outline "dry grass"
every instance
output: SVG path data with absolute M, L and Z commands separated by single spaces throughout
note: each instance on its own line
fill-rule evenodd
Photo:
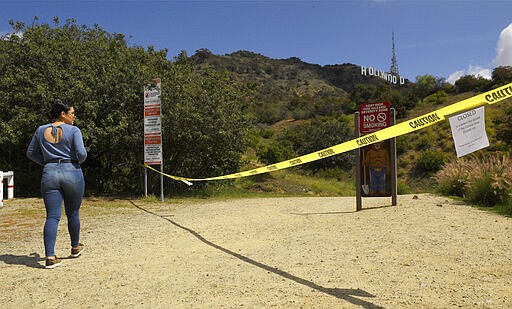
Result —
M 4 200 L 4 206 L 0 208 L 0 235 L 2 235 L 0 241 L 7 240 L 22 239 L 26 237 L 36 229 L 40 229 L 42 231 L 45 219 L 45 210 L 42 198 L 16 198 L 14 199 Z M 136 212 L 128 199 L 104 198 L 86 198 L 83 202 L 81 210 L 82 214 L 90 217 L 111 215 L 116 214 L 125 214 L 131 212 Z M 63 209 L 63 215 L 61 225 L 66 220 Z
M 471 155 L 468 159 L 462 158 L 446 164 L 442 170 L 437 173 L 435 177 L 439 192 L 446 195 L 460 196 L 477 205 L 486 206 L 504 205 L 508 207 L 511 215 L 512 213 L 512 163 L 509 154 L 493 154 L 491 155 Z

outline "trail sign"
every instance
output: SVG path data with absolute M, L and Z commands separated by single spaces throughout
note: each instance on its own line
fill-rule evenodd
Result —
M 161 78 L 156 78 L 152 83 L 144 86 L 144 163 L 148 165 L 160 165 L 160 172 L 163 172 L 162 136 L 161 123 Z M 144 169 L 144 186 L 145 196 L 147 196 L 147 169 Z M 160 176 L 161 201 L 164 202 L 163 179 L 163 175 Z
M 396 198 L 397 194 L 396 185 L 397 180 L 396 153 L 396 146 L 395 137 L 388 140 L 378 141 L 367 146 L 361 147 L 356 153 L 356 162 L 359 166 L 356 170 L 356 210 L 360 210 L 362 206 L 362 197 L 392 197 L 392 205 L 396 205 Z M 382 129 L 389 127 L 395 123 L 395 116 L 394 109 L 392 110 L 389 102 L 377 102 L 375 103 L 364 103 L 360 104 L 359 112 L 356 112 L 355 121 L 356 135 L 359 137 L 364 135 L 371 134 Z
M 161 79 L 156 79 L 154 84 L 144 86 L 144 162 L 149 165 L 162 163 L 161 120 Z

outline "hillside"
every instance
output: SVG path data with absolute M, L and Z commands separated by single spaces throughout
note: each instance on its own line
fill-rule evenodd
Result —
M 255 53 L 247 51 L 239 51 L 222 56 L 213 54 L 206 49 L 201 49 L 189 58 L 194 64 L 197 70 L 212 68 L 216 70 L 230 72 L 236 80 L 252 85 L 254 92 L 254 102 L 250 109 L 261 123 L 269 124 L 289 118 L 313 118 L 317 116 L 326 116 L 341 111 L 345 113 L 353 113 L 354 105 L 350 103 L 349 94 L 360 84 L 377 87 L 387 85 L 386 81 L 377 77 L 362 75 L 360 66 L 350 63 L 322 66 L 315 64 L 306 63 L 295 57 L 284 59 L 274 59 Z M 305 105 L 315 105 L 315 107 L 305 107 Z
M 422 85 L 407 81 L 405 85 L 394 86 L 379 78 L 361 75 L 359 66 L 350 63 L 324 66 L 306 63 L 295 57 L 284 59 L 272 59 L 265 56 L 247 51 L 239 51 L 231 54 L 220 56 L 203 49 L 190 57 L 198 70 L 209 68 L 230 72 L 238 82 L 252 83 L 255 92 L 253 105 L 249 108 L 257 119 L 259 131 L 253 137 L 252 145 L 246 153 L 247 168 L 258 166 L 286 159 L 291 156 L 305 154 L 296 150 L 290 145 L 297 141 L 286 140 L 291 136 L 310 134 L 302 132 L 314 119 L 336 118 L 347 123 L 350 136 L 343 136 L 339 142 L 353 138 L 354 134 L 353 114 L 358 108 L 358 104 L 364 102 L 389 101 L 398 111 L 397 123 L 422 115 L 475 95 L 476 91 L 457 92 L 453 86 L 436 79 L 436 84 L 432 89 L 425 91 Z M 454 146 L 448 120 L 437 125 L 397 138 L 399 191 L 403 193 L 432 191 L 435 182 L 432 176 L 443 164 L 456 158 Z M 318 175 L 326 175 L 344 183 L 341 189 L 332 189 L 335 195 L 352 194 L 354 178 L 353 164 L 354 152 L 345 154 L 347 162 L 345 168 L 319 172 L 318 168 L 313 169 L 315 176 L 308 179 L 311 171 L 307 166 L 278 172 L 248 180 L 241 180 L 242 187 L 259 190 L 286 193 L 300 193 L 307 192 L 311 194 L 330 195 L 321 188 L 330 186 L 329 182 L 318 180 Z M 495 137 L 494 120 L 499 117 L 501 106 L 488 106 L 486 120 L 491 146 L 481 152 L 493 152 L 508 149 L 505 145 Z M 262 149 L 277 151 L 282 151 L 267 162 L 261 162 Z M 338 143 L 334 142 L 324 147 Z
M 274 59 L 248 51 L 240 51 L 225 55 L 215 55 L 203 48 L 189 58 L 184 51 L 170 61 L 166 51 L 129 45 L 123 34 L 109 33 L 97 25 L 91 28 L 70 19 L 63 23 L 12 24 L 14 33 L 22 32 L 23 36 L 9 36 L 0 41 L 1 74 L 0 79 L 0 111 L 0 149 L 0 164 L 2 170 L 16 170 L 16 195 L 32 196 L 40 192 L 40 169 L 24 155 L 38 124 L 47 123 L 47 113 L 56 101 L 73 103 L 79 113 L 75 124 L 80 128 L 89 157 L 82 166 L 86 181 L 87 194 L 134 194 L 142 191 L 145 170 L 141 165 L 147 153 L 144 146 L 146 124 L 143 112 L 143 86 L 154 82 L 155 75 L 161 77 L 162 90 L 161 144 L 166 153 L 161 156 L 166 173 L 185 177 L 202 178 L 228 174 L 289 159 L 339 144 L 354 137 L 354 113 L 363 102 L 390 102 L 396 112 L 399 123 L 419 113 L 428 112 L 476 93 L 481 93 L 512 81 L 512 67 L 494 68 L 491 81 L 465 75 L 452 86 L 442 79 L 428 75 L 416 77 L 415 82 L 396 85 L 374 76 L 363 76 L 361 68 L 356 64 L 345 63 L 322 66 L 303 62 L 298 58 Z M 283 171 L 244 179 L 246 188 L 259 187 L 273 192 L 333 195 L 353 194 L 354 152 L 346 152 Z M 428 180 L 453 154 L 447 127 L 438 126 L 400 138 L 398 144 L 402 188 L 429 190 Z M 485 151 L 509 151 L 512 138 L 512 108 L 502 109 L 503 104 L 488 109 L 488 126 L 492 147 Z M 164 191 L 171 195 L 185 192 L 203 194 L 208 187 L 216 188 L 215 182 L 202 182 L 191 188 L 180 182 L 168 181 Z M 160 189 L 157 173 L 149 173 L 149 193 Z M 282 182 L 275 185 L 267 181 Z
M 288 85 L 311 90 L 310 94 L 314 94 L 319 95 L 329 93 L 328 89 L 337 93 L 336 90 L 343 92 L 351 92 L 357 84 L 366 84 L 381 85 L 387 82 L 374 77 L 361 75 L 361 68 L 357 65 L 348 63 L 342 64 L 321 66 L 317 64 L 306 63 L 295 57 L 284 59 L 274 59 L 249 51 L 239 51 L 225 55 L 215 55 L 205 49 L 196 52 L 190 59 L 201 68 L 212 67 L 218 70 L 226 70 L 234 73 L 242 79 L 250 79 L 261 82 L 269 82 L 273 81 Z M 318 84 L 318 88 L 310 84 Z M 323 93 L 322 90 L 328 90 Z

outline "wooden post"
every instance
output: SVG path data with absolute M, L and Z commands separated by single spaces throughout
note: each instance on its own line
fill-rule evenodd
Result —
M 361 182 L 360 158 L 361 154 L 361 148 L 357 148 L 359 149 L 356 149 L 355 161 L 356 177 L 356 211 L 360 211 L 362 208 Z M 355 135 L 356 137 L 360 137 L 359 126 L 359 112 L 355 112 Z
M 392 206 L 396 206 L 397 204 L 397 162 L 396 141 L 396 137 L 395 137 L 390 140 L 390 158 L 391 172 L 390 170 L 391 181 L 390 179 L 391 188 Z M 391 125 L 394 125 L 396 121 L 396 116 L 395 109 L 391 107 L 390 111 L 391 117 Z

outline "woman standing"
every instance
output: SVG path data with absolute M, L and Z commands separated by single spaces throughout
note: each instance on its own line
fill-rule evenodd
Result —
M 41 189 L 46 211 L 46 219 L 44 227 L 44 242 L 46 259 L 44 268 L 54 268 L 61 265 L 61 260 L 56 257 L 54 250 L 56 241 L 58 226 L 62 213 L 62 202 L 64 202 L 71 244 L 71 257 L 77 257 L 84 251 L 84 245 L 79 242 L 80 230 L 80 224 L 79 211 L 84 193 L 85 185 L 83 174 L 80 165 L 86 159 L 87 155 L 80 129 L 73 125 L 75 118 L 75 111 L 73 105 L 58 102 L 52 107 L 50 117 L 53 122 L 39 127 L 36 131 L 28 147 L 26 155 L 30 159 L 43 167 L 41 182 Z

